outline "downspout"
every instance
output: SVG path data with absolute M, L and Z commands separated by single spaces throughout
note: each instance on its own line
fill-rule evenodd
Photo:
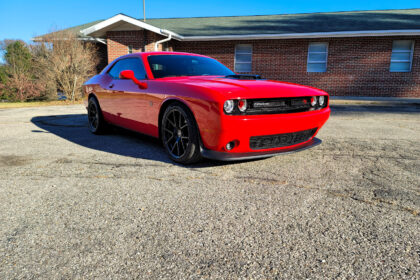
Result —
M 173 34 L 169 33 L 169 36 L 166 38 L 159 41 L 155 42 L 155 45 L 154 50 L 157 51 L 158 51 L 158 45 L 165 42 L 170 41 L 172 39 L 172 35 Z

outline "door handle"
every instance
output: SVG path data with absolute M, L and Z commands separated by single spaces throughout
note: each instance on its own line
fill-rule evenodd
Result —
M 110 84 L 109 87 L 109 88 L 113 88 L 114 86 L 114 84 Z

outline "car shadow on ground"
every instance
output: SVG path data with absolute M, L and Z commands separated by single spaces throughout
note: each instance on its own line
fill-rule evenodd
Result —
M 95 135 L 90 132 L 88 128 L 87 118 L 87 114 L 70 114 L 68 115 L 60 115 L 38 116 L 31 119 L 31 122 L 35 124 L 39 129 L 32 130 L 33 133 L 51 133 L 76 144 L 92 149 L 129 157 L 158 161 L 175 165 L 182 167 L 193 168 L 200 168 L 214 166 L 218 166 L 239 163 L 237 162 L 223 162 L 204 159 L 197 164 L 185 166 L 178 164 L 170 160 L 159 140 L 151 137 L 116 127 L 111 127 L 105 135 Z

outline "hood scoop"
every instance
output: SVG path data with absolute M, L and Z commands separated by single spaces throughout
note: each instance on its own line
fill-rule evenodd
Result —
M 250 75 L 244 74 L 240 74 L 238 75 L 226 75 L 225 78 L 241 80 L 260 80 L 262 79 L 260 75 Z

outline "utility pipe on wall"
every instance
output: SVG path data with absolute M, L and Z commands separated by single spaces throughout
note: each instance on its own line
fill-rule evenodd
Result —
M 172 39 L 172 35 L 173 34 L 169 33 L 169 36 L 166 38 L 159 41 L 155 42 L 155 45 L 154 50 L 157 51 L 158 51 L 158 45 L 165 42 L 170 41 Z
M 143 0 L 143 12 L 144 22 L 146 22 L 146 17 L 145 4 L 145 0 Z

